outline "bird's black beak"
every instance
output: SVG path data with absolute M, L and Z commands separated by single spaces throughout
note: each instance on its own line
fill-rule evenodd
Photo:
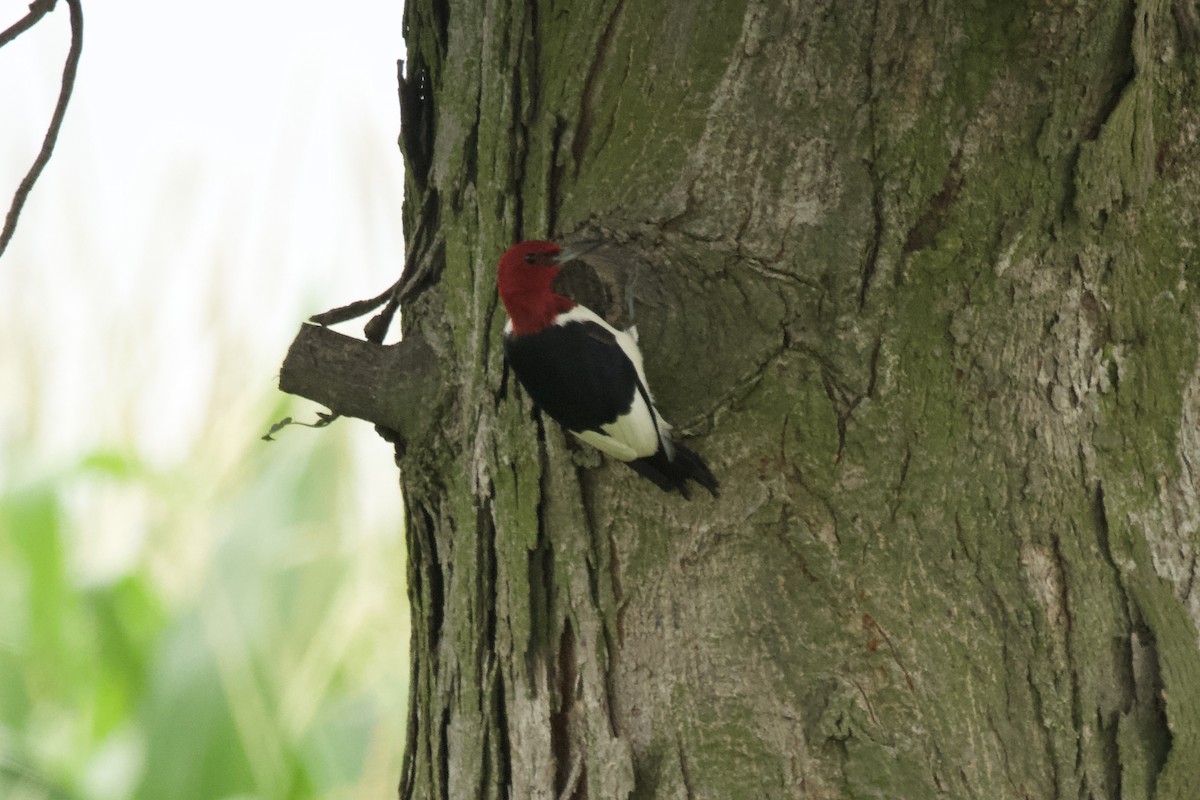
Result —
M 568 246 L 562 248 L 556 257 L 555 262 L 561 265 L 575 259 L 580 258 L 596 250 L 605 243 L 601 240 L 585 240 L 566 245 Z

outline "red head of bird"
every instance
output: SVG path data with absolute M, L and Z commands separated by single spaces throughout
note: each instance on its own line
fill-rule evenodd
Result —
M 500 259 L 498 271 L 498 288 L 501 299 L 512 322 L 514 335 L 523 335 L 536 332 L 552 324 L 557 316 L 573 308 L 575 304 L 569 299 L 555 293 L 552 288 L 553 282 L 564 263 L 595 248 L 598 243 L 588 242 L 563 249 L 552 242 L 537 240 L 519 242 L 509 248 Z

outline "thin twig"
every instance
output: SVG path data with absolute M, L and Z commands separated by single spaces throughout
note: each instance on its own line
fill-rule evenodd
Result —
M 319 325 L 326 326 L 343 322 L 361 316 L 374 310 L 394 296 L 397 287 L 398 281 L 380 294 L 371 299 L 356 301 L 344 306 L 311 316 L 309 321 Z
M 64 67 L 59 97 L 39 153 L 31 168 L 16 190 L 0 236 L 0 257 L 4 253 L 13 236 L 19 216 L 28 196 L 53 152 L 73 88 L 83 44 L 83 18 L 80 0 L 66 0 L 69 9 L 71 30 L 71 44 Z M 4 32 L 6 37 L 23 22 L 19 22 Z M 22 32 L 23 28 L 12 34 L 12 38 Z M 44 6 L 34 3 L 38 10 Z M 35 9 L 31 5 L 31 16 Z
M 4 46 L 32 27 L 44 16 L 54 8 L 56 0 L 35 0 L 29 7 L 29 11 L 26 16 L 19 20 L 7 29 L 0 33 L 0 47 Z
M 335 412 L 317 412 L 318 421 L 311 423 L 299 421 L 289 416 L 282 419 L 273 424 L 267 433 L 260 438 L 264 441 L 275 441 L 274 434 L 286 427 L 293 425 L 297 425 L 312 428 L 322 428 L 327 426 L 342 416 Z

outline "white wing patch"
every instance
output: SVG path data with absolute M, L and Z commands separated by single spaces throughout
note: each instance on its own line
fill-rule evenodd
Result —
M 661 445 L 669 459 L 674 459 L 674 450 L 670 435 L 670 426 L 663 420 L 654 407 L 644 372 L 642 356 L 638 347 L 636 327 L 627 332 L 619 331 L 589 309 L 579 304 L 559 316 L 555 322 L 560 325 L 572 322 L 590 322 L 600 326 L 612 334 L 617 344 L 633 364 L 641 387 L 645 389 L 645 396 L 639 390 L 635 395 L 630 411 L 612 423 L 601 426 L 603 433 L 596 431 L 572 432 L 577 438 L 619 460 L 628 461 L 653 455 Z
M 622 461 L 630 461 L 637 458 L 650 456 L 657 452 L 660 442 L 659 432 L 655 424 L 656 417 L 639 394 L 635 400 L 630 412 L 610 424 L 601 426 L 603 433 L 595 431 L 572 432 L 577 438 Z

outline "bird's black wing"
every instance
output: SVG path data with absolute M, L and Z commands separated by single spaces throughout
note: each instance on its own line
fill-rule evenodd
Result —
M 591 321 L 572 321 L 562 325 L 551 325 L 533 334 L 505 336 L 505 354 L 513 371 L 531 398 L 540 408 L 565 427 L 573 431 L 599 430 L 599 425 L 614 422 L 620 415 L 628 412 L 640 389 L 640 382 L 633 364 L 608 330 Z

